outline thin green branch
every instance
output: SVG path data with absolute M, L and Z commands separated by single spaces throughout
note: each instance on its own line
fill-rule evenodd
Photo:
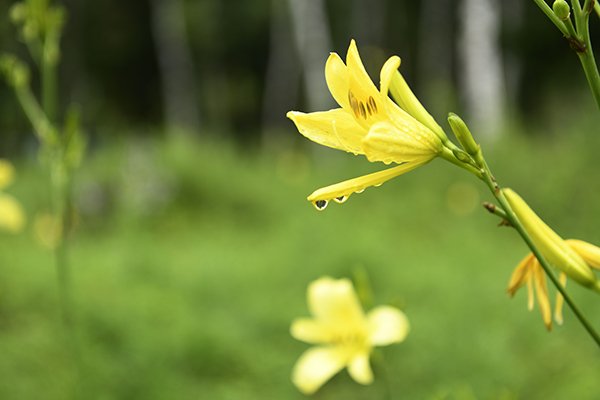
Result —
M 56 143 L 57 139 L 56 132 L 51 122 L 49 121 L 40 105 L 27 85 L 17 85 L 15 88 L 17 98 L 27 117 L 32 125 L 40 143 L 45 144 Z
M 589 28 L 589 18 L 591 10 L 590 3 L 586 2 L 586 8 L 580 17 L 581 21 L 579 26 L 578 31 L 583 41 L 584 47 L 584 51 L 578 51 L 577 54 L 579 58 L 587 80 L 598 107 L 600 109 L 600 76 L 593 52 Z
M 584 14 L 580 4 L 579 0 L 571 0 L 572 7 L 575 21 L 575 25 L 577 29 L 579 33 L 581 29 L 581 25 L 583 21 L 582 18 Z
M 536 4 L 541 10 L 562 33 L 565 37 L 569 37 L 569 33 L 565 25 L 556 15 L 550 6 L 543 0 L 533 0 Z

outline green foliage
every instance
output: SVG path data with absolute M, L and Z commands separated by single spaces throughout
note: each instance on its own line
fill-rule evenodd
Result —
M 373 289 L 374 303 L 399 305 L 410 318 L 412 330 L 406 342 L 381 350 L 386 369 L 375 359 L 375 385 L 364 387 L 354 384 L 344 371 L 313 397 L 317 399 L 381 399 L 388 382 L 394 398 L 441 399 L 499 398 L 503 399 L 594 398 L 600 389 L 596 374 L 600 367 L 593 343 L 569 312 L 565 312 L 565 325 L 548 335 L 537 312 L 527 312 L 524 292 L 511 301 L 504 292 L 511 270 L 528 250 L 509 228 L 496 228 L 496 218 L 477 208 L 462 207 L 473 194 L 451 188 L 470 186 L 481 200 L 490 200 L 485 190 L 465 172 L 439 161 L 349 199 L 344 205 L 331 204 L 324 212 L 317 212 L 304 197 L 317 187 L 358 175 L 375 166 L 348 155 L 329 152 L 314 162 L 296 151 L 265 155 L 236 150 L 226 143 L 123 141 L 93 153 L 80 171 L 75 189 L 79 223 L 72 247 L 73 284 L 76 301 L 77 339 L 84 366 L 80 381 L 60 323 L 54 272 L 48 265 L 51 254 L 36 244 L 33 232 L 0 240 L 0 307 L 0 398 L 27 399 L 43 394 L 46 399 L 72 398 L 77 391 L 86 399 L 266 399 L 303 399 L 288 379 L 294 362 L 308 346 L 292 339 L 288 331 L 292 318 L 309 314 L 305 302 L 306 284 L 319 276 L 349 277 L 364 268 Z M 585 125 L 551 138 L 524 139 L 516 134 L 497 144 L 486 156 L 498 174 L 510 178 L 513 185 L 551 226 L 567 237 L 579 237 L 600 244 L 596 221 L 600 211 L 600 178 L 595 158 L 600 138 L 582 134 Z M 23 161 L 14 192 L 23 201 L 33 221 L 40 204 L 39 191 L 45 176 L 35 165 Z M 593 312 L 599 297 L 573 285 L 570 290 L 597 327 L 600 322 Z

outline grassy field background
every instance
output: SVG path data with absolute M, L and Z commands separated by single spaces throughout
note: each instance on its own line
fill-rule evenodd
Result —
M 130 140 L 95 147 L 78 176 L 75 190 L 78 218 L 70 249 L 76 338 L 66 335 L 61 323 L 52 253 L 37 242 L 31 223 L 47 204 L 45 177 L 35 158 L 16 160 L 19 177 L 9 190 L 23 202 L 30 220 L 27 230 L 18 236 L 0 236 L 0 399 L 302 399 L 289 378 L 294 362 L 308 346 L 289 337 L 289 323 L 296 317 L 308 315 L 304 297 L 307 284 L 320 276 L 351 277 L 356 268 L 367 270 L 375 295 L 374 304 L 394 304 L 405 310 L 413 329 L 404 343 L 382 349 L 377 358 L 386 361 L 375 365 L 375 384 L 363 388 L 342 372 L 316 394 L 314 399 L 379 399 L 390 391 L 395 399 L 597 399 L 600 394 L 600 358 L 597 349 L 570 312 L 565 310 L 565 324 L 547 333 L 537 310 L 527 312 L 525 291 L 510 300 L 505 291 L 510 273 L 527 250 L 512 230 L 496 227 L 498 220 L 481 209 L 480 202 L 491 199 L 483 185 L 463 171 L 440 160 L 348 200 L 344 205 L 331 204 L 324 212 L 317 212 L 304 198 L 316 188 L 379 169 L 359 158 L 304 143 L 298 149 L 262 152 L 221 141 Z M 487 158 L 500 181 L 520 192 L 547 222 L 564 236 L 600 243 L 600 168 L 597 161 L 600 136 L 590 133 L 592 126 L 580 125 L 571 132 L 544 132 L 526 139 L 511 132 L 488 148 Z M 599 296 L 570 283 L 570 292 L 600 330 Z

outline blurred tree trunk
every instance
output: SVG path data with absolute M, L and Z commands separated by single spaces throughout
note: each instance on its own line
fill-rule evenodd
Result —
M 504 0 L 503 4 L 503 16 L 505 23 L 506 35 L 510 44 L 504 54 L 505 58 L 506 78 L 507 108 L 511 116 L 519 116 L 518 104 L 520 103 L 520 93 L 523 71 L 523 60 L 522 56 L 516 48 L 515 43 L 518 43 L 523 34 L 524 20 L 524 12 L 525 14 L 524 3 L 520 0 Z
M 422 0 L 419 18 L 419 30 L 417 64 L 417 77 L 416 93 L 430 113 L 441 123 L 454 102 L 455 88 L 452 83 L 453 51 L 453 16 L 454 2 L 450 0 Z
M 286 3 L 279 0 L 271 0 L 270 30 L 270 44 L 262 108 L 262 122 L 263 144 L 273 143 L 278 128 L 291 124 L 285 117 L 286 112 L 297 107 L 296 103 L 298 96 L 300 69 L 298 62 L 298 58 L 293 46 L 294 41 L 290 26 L 290 16 Z
M 476 135 L 494 137 L 501 131 L 504 112 L 505 99 L 502 57 L 499 44 L 500 22 L 500 4 L 495 0 L 463 0 L 460 12 L 461 31 L 459 38 L 459 50 L 461 58 L 461 79 L 462 92 L 465 102 L 468 120 Z
M 316 111 L 331 108 L 333 101 L 327 89 L 324 76 L 324 65 L 331 49 L 331 42 L 329 25 L 324 0 L 288 0 L 291 14 L 294 39 L 302 67 L 304 85 L 308 111 Z
M 191 55 L 187 37 L 184 8 L 182 0 L 151 0 L 152 26 L 160 72 L 163 96 L 163 104 L 165 124 L 168 133 L 198 132 L 200 128 L 199 108 L 197 102 Z

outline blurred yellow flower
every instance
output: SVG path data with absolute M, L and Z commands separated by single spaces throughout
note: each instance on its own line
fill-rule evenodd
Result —
M 331 53 L 326 63 L 325 70 L 326 81 L 332 95 L 340 107 L 329 111 L 308 113 L 291 111 L 286 114 L 295 124 L 301 134 L 313 141 L 322 145 L 366 156 L 369 161 L 401 164 L 395 167 L 320 189 L 311 194 L 308 198 L 318 209 L 324 209 L 330 199 L 342 203 L 353 193 L 359 193 L 369 186 L 378 186 L 390 179 L 410 171 L 428 162 L 441 153 L 443 148 L 441 137 L 444 133 L 416 99 L 397 70 L 400 65 L 400 58 L 396 56 L 389 58 L 382 68 L 380 74 L 380 90 L 376 88 L 363 66 L 354 40 L 351 40 L 345 64 L 337 53 Z M 397 92 L 399 96 L 394 96 L 401 106 L 388 97 L 390 87 Z
M 11 184 L 14 178 L 15 173 L 14 166 L 8 161 L 0 158 L 0 190 L 5 188 Z
M 517 266 L 512 275 L 507 290 L 512 297 L 519 288 L 526 284 L 528 291 L 528 308 L 533 310 L 534 302 L 534 292 L 537 299 L 544 323 L 547 329 L 551 331 L 552 325 L 551 308 L 546 281 L 545 273 L 536 257 L 531 252 Z M 588 266 L 595 269 L 600 269 L 600 248 L 584 241 L 572 239 L 569 239 L 564 242 L 580 256 L 581 256 Z M 561 294 L 557 291 L 554 315 L 555 321 L 559 324 L 563 323 L 562 308 L 564 300 Z M 559 278 L 560 283 L 565 287 L 568 275 L 561 271 Z
M 373 374 L 369 362 L 370 354 L 374 346 L 382 346 L 402 342 L 408 334 L 410 324 L 403 312 L 391 306 L 378 306 L 365 315 L 352 284 L 348 279 L 335 280 L 326 276 L 310 283 L 307 292 L 308 307 L 314 318 L 299 318 L 292 322 L 291 335 L 296 339 L 319 346 L 308 349 L 297 361 L 292 374 L 292 381 L 300 391 L 306 394 L 312 394 L 334 375 L 346 366 L 353 380 L 363 384 L 370 384 L 373 380 Z
M 11 233 L 18 233 L 23 229 L 25 222 L 25 214 L 19 202 L 11 195 L 0 192 L 0 228 Z M 14 179 L 15 171 L 13 165 L 8 161 L 0 158 L 0 190 L 2 190 L 11 184 Z

